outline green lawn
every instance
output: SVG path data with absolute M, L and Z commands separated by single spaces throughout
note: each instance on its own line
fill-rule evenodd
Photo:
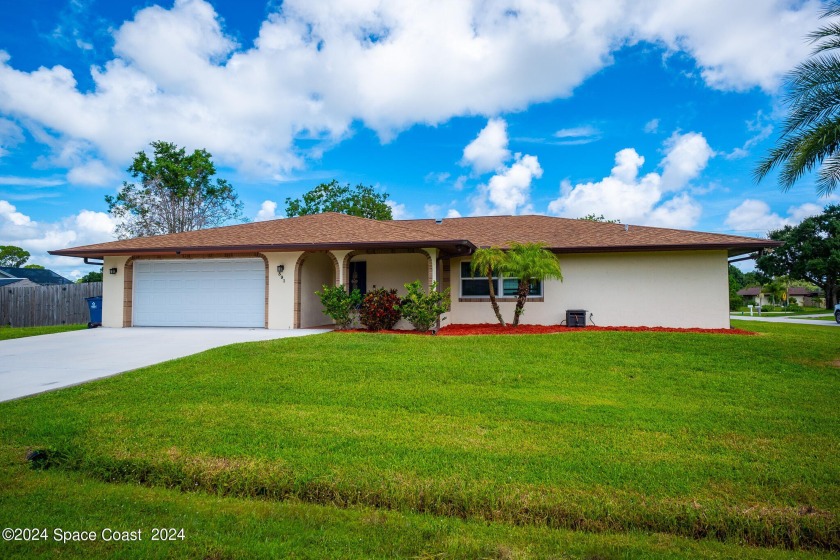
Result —
M 4 327 L 0 326 L 0 340 L 4 340 L 64 332 L 84 329 L 88 326 L 84 324 L 73 324 L 71 325 L 63 325 L 39 327 Z
M 294 535 L 296 519 L 322 519 L 318 534 L 341 547 L 347 557 L 458 556 L 541 557 L 557 546 L 575 557 L 782 557 L 789 552 L 766 548 L 726 549 L 739 543 L 826 551 L 840 549 L 840 462 L 840 386 L 836 332 L 817 326 L 737 323 L 737 327 L 762 332 L 753 337 L 667 333 L 583 332 L 536 336 L 426 337 L 340 333 L 232 346 L 84 385 L 0 405 L 0 467 L 24 482 L 0 485 L 0 521 L 9 525 L 93 517 L 108 495 L 123 505 L 134 500 L 115 496 L 139 494 L 152 505 L 139 512 L 124 506 L 113 515 L 127 524 L 197 510 L 201 547 L 220 539 L 226 551 L 210 558 L 243 555 L 259 524 L 235 511 L 265 511 L 279 535 Z M 21 469 L 27 449 L 49 449 L 47 472 Z M 361 530 L 352 529 L 364 519 L 381 515 L 389 521 Z M 279 551 L 307 556 L 309 537 L 301 536 L 298 546 Z M 7 488 L 20 486 L 23 494 L 16 497 Z M 161 488 L 201 492 L 186 495 Z M 321 555 L 342 556 L 326 547 Z M 404 542 L 391 535 L 407 532 Z

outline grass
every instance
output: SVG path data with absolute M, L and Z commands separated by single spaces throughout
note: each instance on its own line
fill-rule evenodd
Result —
M 0 451 L 15 469 L 28 449 L 50 449 L 46 472 L 26 471 L 29 477 L 62 477 L 102 492 L 165 492 L 159 488 L 202 491 L 216 496 L 156 493 L 189 509 L 194 500 L 222 500 L 221 496 L 268 501 L 264 507 L 325 507 L 343 528 L 352 516 L 388 510 L 407 527 L 451 526 L 470 534 L 478 527 L 499 526 L 515 541 L 522 531 L 549 531 L 543 539 L 578 539 L 559 529 L 581 529 L 600 534 L 570 533 L 608 548 L 615 538 L 631 540 L 657 558 L 652 542 L 685 537 L 711 555 L 718 549 L 707 541 L 832 551 L 840 548 L 837 513 L 840 500 L 838 369 L 839 352 L 833 330 L 803 325 L 735 324 L 763 335 L 752 337 L 667 333 L 584 332 L 555 335 L 445 338 L 341 333 L 231 346 L 69 389 L 0 404 Z M 8 502 L 0 490 L 0 512 L 6 520 L 20 501 Z M 663 548 L 672 557 L 700 556 L 674 545 Z M 79 519 L 91 514 L 91 505 L 72 506 Z M 781 550 L 743 549 L 752 553 L 782 554 Z M 99 480 L 155 487 L 102 485 Z M 227 533 L 240 524 L 231 518 Z M 646 539 L 639 531 L 661 534 Z
M 824 321 L 834 321 L 836 320 L 833 314 L 828 314 L 828 315 L 817 317 L 803 317 L 803 319 L 815 320 Z
M 76 473 L 30 470 L 8 451 L 0 455 L 0 525 L 48 529 L 48 537 L 52 540 L 56 527 L 65 531 L 94 530 L 100 536 L 105 527 L 142 532 L 140 542 L 64 542 L 0 542 L 0 555 L 5 559 L 118 557 L 123 559 L 172 558 L 238 559 L 281 558 L 386 558 L 523 560 L 541 558 L 598 560 L 637 559 L 747 559 L 786 560 L 828 558 L 828 553 L 745 547 L 707 540 L 699 541 L 669 535 L 634 532 L 611 534 L 596 534 L 529 526 L 519 526 L 360 507 L 342 509 L 293 501 L 280 502 L 215 496 L 202 493 L 186 493 L 128 484 L 106 484 Z M 166 542 L 150 541 L 153 527 L 184 529 L 184 538 Z
M 49 334 L 79 330 L 87 328 L 86 324 L 73 324 L 71 325 L 64 325 L 37 327 L 16 327 L 0 326 L 0 340 L 4 340 Z

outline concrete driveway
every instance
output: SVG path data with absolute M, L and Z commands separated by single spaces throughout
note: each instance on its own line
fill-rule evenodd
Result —
M 0 341 L 0 402 L 82 383 L 204 351 L 212 348 L 236 343 L 294 337 L 329 332 L 323 329 L 279 330 L 228 328 L 130 328 L 120 329 L 99 328 Z

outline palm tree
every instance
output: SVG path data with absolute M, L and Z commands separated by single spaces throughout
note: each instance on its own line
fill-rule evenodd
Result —
M 758 165 L 753 174 L 757 182 L 761 180 L 774 168 L 781 166 L 779 181 L 783 191 L 787 191 L 806 173 L 819 166 L 817 182 L 817 193 L 822 196 L 832 193 L 840 180 L 840 58 L 836 52 L 840 47 L 840 23 L 832 22 L 810 34 L 809 38 L 815 46 L 810 58 L 796 67 L 786 78 L 787 93 L 786 100 L 790 105 L 790 111 L 776 145 Z M 822 14 L 823 18 L 840 15 L 840 0 L 831 0 Z
M 543 281 L 550 278 L 563 280 L 558 257 L 546 248 L 544 243 L 527 243 L 523 244 L 512 242 L 511 247 L 506 256 L 502 269 L 505 275 L 518 279 L 517 299 L 512 327 L 518 326 L 520 317 L 523 312 L 526 301 L 529 294 L 531 281 Z
M 496 297 L 493 279 L 505 263 L 506 259 L 505 253 L 499 247 L 491 247 L 487 248 L 479 248 L 473 254 L 471 260 L 471 272 L 473 276 L 486 276 L 488 281 L 490 302 L 494 312 L 499 322 L 503 327 L 506 326 L 505 322 L 500 312 L 499 306 Z

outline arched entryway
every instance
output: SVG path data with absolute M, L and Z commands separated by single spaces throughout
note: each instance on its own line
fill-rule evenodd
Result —
M 311 328 L 331 324 L 332 320 L 323 313 L 323 307 L 315 291 L 321 291 L 324 285 L 335 286 L 338 275 L 338 262 L 330 252 L 306 252 L 298 260 L 295 267 L 295 312 L 294 328 Z

